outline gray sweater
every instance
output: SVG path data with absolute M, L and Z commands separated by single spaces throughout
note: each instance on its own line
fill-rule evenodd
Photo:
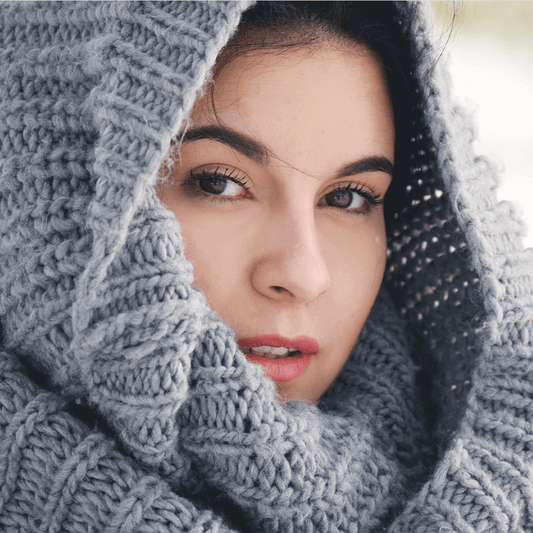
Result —
M 414 65 L 412 75 L 417 102 L 410 168 L 402 205 L 390 231 L 387 271 L 382 290 L 345 368 L 318 404 L 278 403 L 273 382 L 245 358 L 234 341 L 234 333 L 210 308 L 203 293 L 194 287 L 192 268 L 184 253 L 179 223 L 157 198 L 154 187 L 159 166 L 209 74 L 217 56 L 234 31 L 248 2 L 1 3 L 0 7 L 0 327 L 0 530 L 8 532 L 201 532 L 206 531 L 301 532 L 533 532 L 533 440 L 532 255 L 520 245 L 524 227 L 510 204 L 496 200 L 498 177 L 490 162 L 472 151 L 473 132 L 468 117 L 451 99 L 450 81 L 433 54 L 429 9 L 423 5 L 399 2 L 396 9 Z

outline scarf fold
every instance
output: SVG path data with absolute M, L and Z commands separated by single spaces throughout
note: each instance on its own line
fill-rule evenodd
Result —
M 207 329 L 200 353 L 194 354 L 189 396 L 178 414 L 181 447 L 187 452 L 200 476 L 209 486 L 223 491 L 248 514 L 251 530 L 272 531 L 303 531 L 312 524 L 317 531 L 347 531 L 356 524 L 361 531 L 368 531 L 379 525 L 384 526 L 399 504 L 423 477 L 426 445 L 415 384 L 415 370 L 403 325 L 387 296 L 381 293 L 345 368 L 318 406 L 295 402 L 282 405 L 274 401 L 274 384 L 268 380 L 254 378 L 257 368 L 251 368 L 235 344 L 223 343 L 229 332 L 216 323 Z
M 12 397 L 12 410 L 2 410 L 0 463 L 2 470 L 4 505 L 27 506 L 27 499 L 39 503 L 29 517 L 43 516 L 48 528 L 67 519 L 80 520 L 98 529 L 95 521 L 89 520 L 90 510 L 117 526 L 127 517 L 129 521 L 136 505 L 143 520 L 167 507 L 169 513 L 184 512 L 193 513 L 195 520 L 218 524 L 209 511 L 202 511 L 170 490 L 192 496 L 202 509 L 215 494 L 222 493 L 240 508 L 247 524 L 255 531 L 367 531 L 387 525 L 399 511 L 401 502 L 423 481 L 425 436 L 417 407 L 414 366 L 400 319 L 385 293 L 380 295 L 344 370 L 318 406 L 295 402 L 282 404 L 275 401 L 275 387 L 258 366 L 248 362 L 235 343 L 224 343 L 229 329 L 211 312 L 203 342 L 193 357 L 189 394 L 177 414 L 178 444 L 168 465 L 154 465 L 146 480 L 132 461 L 122 455 L 107 437 L 84 426 L 62 410 L 67 408 L 66 400 L 39 390 L 25 377 L 11 356 L 3 354 L 2 397 Z M 33 441 L 47 432 L 61 443 L 59 454 L 48 450 L 44 462 L 32 448 Z M 121 489 L 108 502 L 103 494 L 92 500 L 99 487 L 106 493 L 110 479 L 121 479 Z M 24 494 L 25 502 L 17 501 L 17 481 L 27 478 L 39 481 Z M 29 453 L 30 461 L 19 460 Z M 151 477 L 159 470 L 158 480 Z

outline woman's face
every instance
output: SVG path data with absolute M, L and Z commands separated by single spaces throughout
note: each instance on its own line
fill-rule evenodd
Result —
M 195 285 L 204 292 L 212 308 L 233 328 L 243 352 L 275 381 L 282 400 L 316 401 L 339 374 L 368 316 L 382 282 L 386 258 L 386 241 L 382 200 L 390 183 L 394 153 L 394 118 L 385 76 L 373 53 L 361 45 L 348 52 L 328 48 L 312 53 L 308 50 L 290 50 L 280 55 L 258 52 L 232 60 L 220 73 L 214 88 L 215 116 L 209 92 L 195 104 L 188 129 L 167 180 L 158 186 L 158 196 L 182 224 L 186 255 L 194 266 Z M 276 348 L 277 355 L 268 348 L 250 351 L 260 345 Z

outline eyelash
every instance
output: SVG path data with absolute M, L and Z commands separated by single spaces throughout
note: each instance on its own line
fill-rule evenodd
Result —
M 234 202 L 249 198 L 251 197 L 238 197 L 224 196 L 208 193 L 199 188 L 199 181 L 206 179 L 218 179 L 231 181 L 242 187 L 245 191 L 249 191 L 248 180 L 234 175 L 234 169 L 229 173 L 219 172 L 219 166 L 213 171 L 202 170 L 198 174 L 191 170 L 189 173 L 189 178 L 181 185 L 189 190 L 193 195 L 208 199 L 214 202 Z M 360 210 L 354 210 L 344 209 L 333 206 L 329 206 L 340 210 L 349 215 L 366 215 L 374 208 L 383 205 L 383 199 L 381 195 L 369 190 L 363 188 L 363 186 L 350 184 L 344 185 L 340 184 L 328 193 L 339 192 L 349 192 L 357 194 L 363 198 L 368 204 Z

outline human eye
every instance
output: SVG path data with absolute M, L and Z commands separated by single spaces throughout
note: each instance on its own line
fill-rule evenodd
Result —
M 251 197 L 247 183 L 248 179 L 244 176 L 239 175 L 239 172 L 235 169 L 225 168 L 227 167 L 218 166 L 191 170 L 186 180 L 182 184 L 192 195 L 207 198 L 214 200 L 228 201 Z
M 342 210 L 349 214 L 368 214 L 374 208 L 383 204 L 383 199 L 381 195 L 376 193 L 371 190 L 360 185 L 349 184 L 347 185 L 338 185 L 331 191 L 323 196 L 318 205 L 325 206 L 334 207 Z

